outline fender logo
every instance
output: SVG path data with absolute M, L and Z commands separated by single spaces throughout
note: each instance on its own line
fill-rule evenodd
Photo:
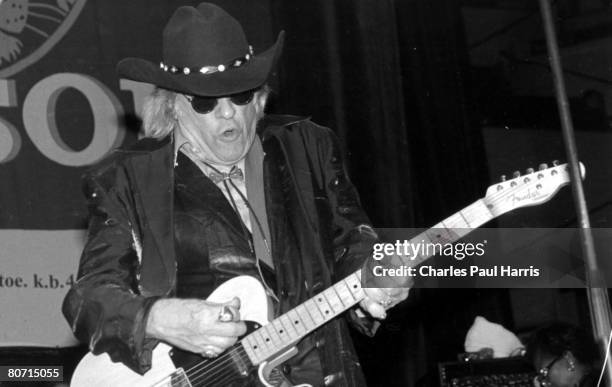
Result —
M 513 204 L 527 200 L 533 200 L 538 198 L 543 195 L 537 190 L 534 190 L 528 189 L 527 192 L 521 195 L 513 194 L 508 198 Z

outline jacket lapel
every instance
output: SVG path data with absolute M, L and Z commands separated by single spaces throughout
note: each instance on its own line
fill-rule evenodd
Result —
M 155 144 L 159 147 L 151 150 L 136 151 L 128 164 L 130 177 L 133 182 L 136 201 L 140 208 L 136 211 L 140 215 L 138 220 L 141 227 L 142 249 L 142 256 L 147 258 L 142 259 L 140 269 L 141 285 L 144 290 L 153 294 L 165 294 L 173 289 L 176 271 L 173 232 L 173 213 L 172 209 L 173 197 L 173 146 L 169 137 Z
M 176 182 L 185 193 L 192 199 L 200 203 L 200 208 L 205 211 L 207 216 L 216 218 L 230 228 L 233 232 L 242 237 L 247 246 L 249 242 L 249 236 L 244 233 L 242 222 L 240 218 L 218 186 L 214 184 L 211 180 L 205 177 L 199 167 L 180 151 L 177 157 L 178 166 L 175 170 L 176 176 Z

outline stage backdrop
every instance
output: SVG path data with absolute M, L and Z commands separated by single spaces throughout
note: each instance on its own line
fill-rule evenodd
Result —
M 173 1 L 132 0 L 128 1 L 62 0 L 0 0 L 0 346 L 64 346 L 76 343 L 60 311 L 63 296 L 75 279 L 80 252 L 84 241 L 87 216 L 80 178 L 86 169 L 115 147 L 136 140 L 139 123 L 137 116 L 143 97 L 151 89 L 150 85 L 117 79 L 114 66 L 122 57 L 135 56 L 160 61 L 161 30 L 178 3 Z M 265 28 L 244 25 L 256 51 L 270 45 L 273 37 Z M 229 0 L 223 6 L 242 20 L 266 10 Z M 183 1 L 179 4 L 197 5 L 197 1 Z

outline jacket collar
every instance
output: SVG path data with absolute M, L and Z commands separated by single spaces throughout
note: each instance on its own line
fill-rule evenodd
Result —
M 173 170 L 173 144 L 171 135 L 161 140 L 148 139 L 139 141 L 135 146 L 125 152 L 133 153 L 129 159 L 128 166 L 135 189 L 134 191 L 141 223 L 142 253 L 147 259 L 142 260 L 140 270 L 142 288 L 154 294 L 163 294 L 173 289 L 174 285 L 176 269 L 175 264 L 175 255 L 172 231 L 173 216 L 172 212 L 174 171 Z

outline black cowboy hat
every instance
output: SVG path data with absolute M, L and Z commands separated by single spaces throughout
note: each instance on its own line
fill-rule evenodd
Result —
M 208 3 L 200 3 L 197 7 L 185 6 L 178 8 L 168 22 L 163 32 L 162 59 L 160 63 L 155 63 L 139 58 L 125 58 L 119 62 L 117 69 L 120 76 L 132 80 L 149 83 L 174 91 L 198 96 L 222 96 L 237 93 L 256 88 L 265 83 L 282 48 L 284 32 L 280 33 L 275 44 L 261 54 L 255 54 L 252 48 L 247 42 L 244 32 L 239 22 L 218 6 Z

